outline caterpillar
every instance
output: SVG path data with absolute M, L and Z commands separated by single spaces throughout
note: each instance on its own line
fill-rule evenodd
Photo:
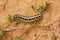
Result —
M 26 22 L 30 22 L 35 21 L 42 16 L 39 14 L 32 16 L 26 17 L 28 16 L 24 16 L 17 14 L 13 16 L 15 17 L 14 18 L 15 22 L 17 20 L 25 21 Z

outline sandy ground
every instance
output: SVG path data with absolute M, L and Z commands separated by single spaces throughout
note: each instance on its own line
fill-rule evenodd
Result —
M 36 25 L 32 25 L 23 23 L 22 22 L 19 26 L 20 29 L 14 30 L 10 32 L 7 32 L 5 36 L 4 36 L 2 40 L 15 40 L 16 35 L 17 36 L 21 38 L 24 38 L 26 40 L 60 40 L 60 0 L 0 0 L 0 25 L 2 25 L 6 23 L 7 23 L 8 18 L 7 20 L 8 15 L 20 14 L 26 16 L 30 16 L 36 14 L 38 14 L 34 12 L 31 7 L 33 4 L 37 9 L 39 5 L 43 2 L 48 1 L 46 2 L 51 2 L 52 3 L 51 6 L 50 10 L 44 14 L 43 19 L 39 21 L 39 23 L 34 24 Z M 37 27 L 32 27 L 35 26 L 37 25 L 48 26 L 46 27 L 39 28 Z M 5 29 L 15 27 L 12 25 L 8 27 Z M 31 27 L 33 28 L 30 28 Z M 7 37 L 7 35 L 8 35 L 8 36 Z

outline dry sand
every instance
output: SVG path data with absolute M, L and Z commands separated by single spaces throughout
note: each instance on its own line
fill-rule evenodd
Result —
M 4 36 L 2 40 L 15 40 L 16 35 L 17 36 L 21 38 L 23 38 L 27 40 L 60 40 L 60 0 L 0 0 L 0 25 L 1 25 L 6 23 L 8 19 L 7 20 L 8 15 L 20 14 L 26 16 L 28 16 L 36 14 L 32 9 L 31 6 L 34 5 L 37 9 L 38 7 L 41 3 L 46 1 L 52 3 L 51 6 L 50 10 L 48 12 L 44 13 L 43 19 L 39 21 L 39 23 L 35 25 L 37 25 L 48 26 L 45 28 L 46 27 L 38 28 L 39 27 L 29 28 L 34 26 L 33 25 L 22 23 L 19 25 L 19 29 L 20 27 L 21 29 L 14 30 L 10 32 L 7 32 L 5 36 Z M 5 29 L 9 28 L 13 28 L 15 26 L 12 25 L 8 27 Z

